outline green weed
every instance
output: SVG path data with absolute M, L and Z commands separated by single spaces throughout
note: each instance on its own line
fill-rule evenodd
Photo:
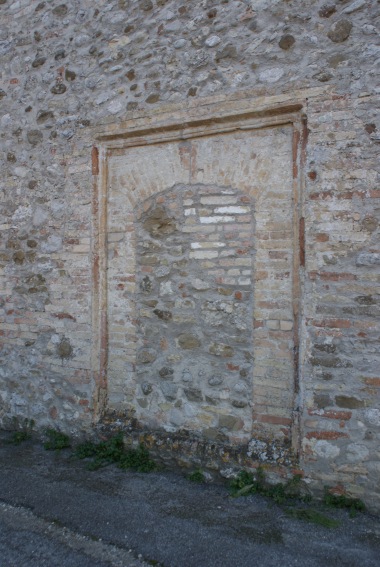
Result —
M 327 487 L 325 489 L 323 501 L 327 506 L 336 508 L 345 509 L 349 509 L 350 517 L 354 517 L 358 512 L 364 512 L 366 508 L 364 503 L 359 499 L 354 498 L 344 495 L 335 495 L 330 493 Z
M 26 418 L 20 423 L 19 419 L 15 416 L 12 421 L 13 421 L 14 428 L 19 430 L 14 431 L 8 441 L 8 443 L 15 445 L 19 445 L 23 442 L 31 438 L 33 429 L 35 424 L 34 420 Z
M 339 526 L 340 522 L 321 513 L 315 510 L 311 509 L 301 509 L 286 509 L 285 512 L 288 516 L 298 519 L 306 521 L 329 528 L 335 528 Z
M 125 454 L 120 461 L 119 467 L 123 469 L 130 469 L 134 470 L 138 472 L 149 472 L 153 471 L 156 467 L 155 462 L 150 458 L 149 453 L 146 448 L 142 444 L 136 449 L 130 449 L 125 452 Z
M 296 475 L 285 484 L 280 483 L 274 484 L 270 484 L 266 481 L 263 469 L 260 466 L 254 474 L 243 470 L 238 475 L 236 479 L 233 479 L 230 486 L 231 490 L 231 495 L 235 497 L 251 494 L 259 494 L 271 498 L 278 504 L 282 504 L 291 499 L 302 499 L 300 492 L 300 487 L 302 478 L 300 475 Z
M 152 461 L 146 448 L 142 444 L 137 448 L 125 449 L 123 439 L 123 434 L 119 433 L 108 440 L 97 443 L 87 441 L 77 446 L 74 455 L 80 459 L 91 459 L 88 465 L 89 470 L 95 470 L 113 463 L 117 464 L 118 467 L 124 469 L 131 469 L 140 472 L 150 472 L 156 468 L 154 461 Z
M 31 434 L 25 431 L 16 431 L 18 432 L 14 432 L 8 442 L 11 444 L 15 445 L 19 445 L 23 442 L 31 438 Z
M 196 470 L 189 474 L 187 478 L 192 482 L 201 484 L 205 482 L 205 478 L 204 474 L 202 470 L 198 468 Z
M 46 430 L 47 441 L 45 441 L 43 445 L 46 450 L 59 451 L 63 449 L 71 446 L 70 440 L 69 436 L 57 430 L 51 429 Z

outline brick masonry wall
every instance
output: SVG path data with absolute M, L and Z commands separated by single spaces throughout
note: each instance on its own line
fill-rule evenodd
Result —
M 271 2 L 229 1 L 176 2 L 172 0 L 39 2 L 31 0 L 0 0 L 0 123 L 1 127 L 0 308 L 0 419 L 3 427 L 11 427 L 15 420 L 34 419 L 38 428 L 59 426 L 72 433 L 90 431 L 104 404 L 104 376 L 98 374 L 99 356 L 93 343 L 100 324 L 94 313 L 103 312 L 92 290 L 105 275 L 96 263 L 100 235 L 96 232 L 97 204 L 92 173 L 97 177 L 97 155 L 90 156 L 98 132 L 126 120 L 158 122 L 162 112 L 179 113 L 182 107 L 201 114 L 205 102 L 272 100 L 272 104 L 301 98 L 309 135 L 302 163 L 296 162 L 303 172 L 300 217 L 304 219 L 304 265 L 300 267 L 299 386 L 287 372 L 266 369 L 273 347 L 282 352 L 285 362 L 292 349 L 293 306 L 289 306 L 287 285 L 293 286 L 292 278 L 276 279 L 272 268 L 285 275 L 293 259 L 294 235 L 284 251 L 269 240 L 287 241 L 275 210 L 279 198 L 275 195 L 267 219 L 260 199 L 254 196 L 254 248 L 252 310 L 257 326 L 251 330 L 253 344 L 263 349 L 253 364 L 252 414 L 231 405 L 229 416 L 236 417 L 239 409 L 252 425 L 253 439 L 260 439 L 261 457 L 265 460 L 269 439 L 289 437 L 289 416 L 299 415 L 300 464 L 311 486 L 336 485 L 366 499 L 373 507 L 380 507 L 378 483 L 380 419 L 379 394 L 379 224 L 378 89 L 376 85 L 378 57 L 378 2 L 350 1 Z M 118 227 L 118 203 L 108 202 L 109 283 L 125 285 L 119 292 L 124 304 L 136 290 L 135 276 L 143 266 L 144 251 L 137 247 L 136 263 L 120 282 L 118 271 L 123 269 L 120 251 L 134 259 L 136 245 L 134 229 L 125 236 L 125 224 L 136 225 L 137 206 L 170 188 L 159 180 L 176 173 L 177 184 L 228 187 L 248 195 L 251 179 L 261 171 L 260 189 L 280 188 L 278 168 L 252 162 L 252 173 L 236 167 L 224 172 L 227 180 L 211 179 L 215 165 L 209 158 L 210 137 L 204 137 L 203 164 L 192 180 L 181 178 L 181 161 L 173 162 L 164 176 L 165 162 L 156 155 L 156 177 L 138 199 L 129 193 L 128 215 Z M 110 356 L 117 347 L 117 329 L 111 329 L 116 344 L 102 345 L 101 354 L 107 353 L 109 407 L 133 403 L 137 381 L 140 389 L 146 378 L 125 384 L 119 357 Z M 111 158 L 110 195 L 134 180 L 125 176 L 123 152 Z M 112 291 L 108 305 L 110 325 L 117 325 L 118 295 Z M 132 319 L 127 332 L 139 347 L 145 336 Z M 262 156 L 269 160 L 273 136 L 262 136 Z M 281 284 L 285 286 L 284 298 L 272 297 Z M 284 133 L 284 157 L 292 154 Z M 222 427 L 222 433 L 235 443 L 231 430 Z M 193 258 L 191 262 L 214 262 L 214 258 Z M 138 298 L 138 309 L 145 309 L 142 293 Z M 235 292 L 243 290 L 231 283 L 223 283 Z M 265 183 L 265 171 L 271 171 L 272 182 Z M 189 244 L 201 242 L 197 228 L 197 238 L 186 240 Z M 135 403 L 141 417 L 147 409 Z M 182 152 L 182 165 L 187 158 L 186 144 Z M 185 396 L 187 404 L 201 405 Z M 138 400 L 150 398 L 139 391 Z

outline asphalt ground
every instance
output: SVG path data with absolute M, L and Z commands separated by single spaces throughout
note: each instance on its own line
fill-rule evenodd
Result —
M 361 512 L 351 519 L 347 510 L 325 509 L 317 505 L 319 511 L 340 523 L 338 527 L 330 528 L 290 517 L 283 506 L 278 506 L 269 499 L 254 495 L 232 499 L 226 486 L 207 484 L 194 484 L 181 475 L 165 471 L 144 474 L 124 471 L 112 465 L 95 471 L 87 470 L 85 462 L 73 459 L 70 449 L 57 452 L 45 451 L 40 444 L 27 441 L 17 446 L 7 443 L 3 434 L 0 443 L 0 567 L 145 567 L 153 565 L 168 567 L 284 567 L 291 566 L 314 567 L 380 567 L 380 517 Z

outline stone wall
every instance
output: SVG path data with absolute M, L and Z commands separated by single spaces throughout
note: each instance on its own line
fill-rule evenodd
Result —
M 89 433 L 96 424 L 131 427 L 153 444 L 170 448 L 189 462 L 192 452 L 210 456 L 209 468 L 255 467 L 260 460 L 269 466 L 291 465 L 302 469 L 311 487 L 334 486 L 363 498 L 375 508 L 380 508 L 378 447 L 380 431 L 379 379 L 379 248 L 378 71 L 379 53 L 376 20 L 380 10 L 378 1 L 210 1 L 178 2 L 173 0 L 40 2 L 31 0 L 0 0 L 0 121 L 1 125 L 0 312 L 0 421 L 5 429 L 32 418 L 37 428 L 58 427 L 73 434 Z

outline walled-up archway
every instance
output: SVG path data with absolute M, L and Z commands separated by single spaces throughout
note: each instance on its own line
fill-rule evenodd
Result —
M 185 430 L 200 434 L 208 439 L 240 444 L 256 436 L 287 439 L 291 433 L 295 377 L 294 354 L 295 306 L 298 299 L 295 230 L 298 187 L 294 167 L 294 132 L 292 124 L 257 129 L 245 121 L 245 127 L 199 134 L 199 129 L 185 141 L 171 134 L 169 139 L 145 136 L 108 150 L 106 176 L 102 197 L 105 207 L 107 250 L 104 260 L 107 278 L 103 296 L 106 306 L 107 325 L 105 374 L 107 382 L 106 409 L 134 416 L 142 427 L 174 431 Z

